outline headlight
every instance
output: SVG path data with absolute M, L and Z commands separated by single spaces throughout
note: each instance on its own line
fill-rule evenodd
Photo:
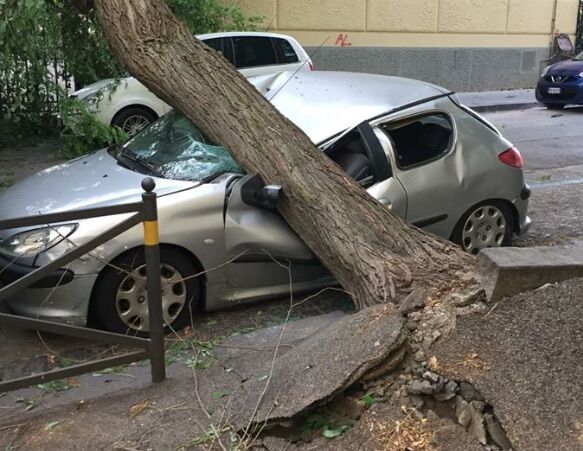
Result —
M 62 241 L 74 232 L 78 224 L 67 224 L 65 225 L 60 225 L 31 230 L 13 235 L 7 239 L 0 242 L 0 251 L 14 256 L 35 255 L 49 249 Z
M 580 72 L 578 76 L 581 78 L 583 78 L 583 72 L 581 72 L 581 74 Z
M 541 76 L 542 77 L 544 77 L 548 72 L 551 67 L 550 65 L 546 67 L 545 68 L 542 73 Z
M 103 98 L 104 97 L 104 93 L 102 89 L 101 89 L 79 100 L 84 103 L 89 107 L 97 105 Z

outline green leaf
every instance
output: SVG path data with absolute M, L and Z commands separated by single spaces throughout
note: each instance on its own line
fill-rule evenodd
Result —
M 55 427 L 60 424 L 60 421 L 54 421 L 46 424 L 44 429 L 47 430 L 53 429 Z
M 334 429 L 327 426 L 322 430 L 322 435 L 325 437 L 330 439 L 335 438 L 341 435 L 347 431 L 350 427 L 346 425 L 343 425 Z
M 211 398 L 217 400 L 215 399 L 220 399 L 228 395 L 228 393 L 224 391 L 215 391 L 211 393 Z
M 370 408 L 375 402 L 374 396 L 370 393 L 365 395 L 361 398 L 361 400 L 364 404 L 365 408 Z

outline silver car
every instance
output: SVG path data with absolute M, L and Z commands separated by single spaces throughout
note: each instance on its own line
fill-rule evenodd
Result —
M 155 177 L 159 209 L 165 322 L 175 328 L 185 325 L 193 308 L 218 309 L 245 302 L 284 295 L 289 292 L 288 268 L 277 261 L 291 263 L 294 291 L 304 293 L 336 282 L 275 210 L 257 201 L 263 189 L 256 176 L 246 174 L 224 147 L 208 141 L 193 123 L 172 111 L 121 147 L 102 150 L 38 173 L 16 184 L 0 196 L 0 219 L 138 201 L 141 192 L 140 181 L 147 175 Z M 316 145 L 383 204 L 410 223 L 455 242 L 474 254 L 483 247 L 509 245 L 514 234 L 526 233 L 531 221 L 526 214 L 530 192 L 524 181 L 521 155 L 494 127 L 476 113 L 461 105 L 455 94 L 433 85 L 407 79 L 373 75 L 323 72 L 263 76 L 252 82 L 281 112 L 303 129 Z M 117 332 L 148 331 L 142 227 L 135 227 L 6 302 L 15 313 L 81 325 L 89 324 Z M 26 230 L 0 231 L 0 278 L 7 283 L 52 260 L 127 217 L 120 215 Z

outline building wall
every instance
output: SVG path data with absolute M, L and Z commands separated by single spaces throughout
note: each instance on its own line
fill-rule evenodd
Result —
M 458 91 L 532 87 L 548 57 L 552 31 L 552 17 L 556 15 L 555 32 L 568 33 L 574 38 L 579 0 L 223 0 L 227 3 L 238 3 L 247 13 L 263 16 L 266 29 L 295 36 L 311 53 L 318 69 L 360 71 L 412 77 L 439 84 Z

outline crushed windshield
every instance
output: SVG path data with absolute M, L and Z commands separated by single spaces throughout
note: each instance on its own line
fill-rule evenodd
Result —
M 124 146 L 123 154 L 128 154 L 155 169 L 156 174 L 164 178 L 204 182 L 225 173 L 238 173 L 243 174 L 244 170 L 237 164 L 230 154 L 224 147 L 211 144 L 189 120 L 175 111 L 171 111 L 147 128 L 138 134 Z

